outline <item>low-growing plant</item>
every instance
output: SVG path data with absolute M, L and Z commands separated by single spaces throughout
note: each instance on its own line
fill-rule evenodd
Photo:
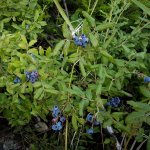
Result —
M 150 71 L 149 30 L 150 25 L 149 18 L 150 12 L 148 0 L 144 3 L 136 0 L 122 0 L 106 1 L 95 1 L 92 7 L 92 0 L 86 1 L 80 1 L 79 3 L 83 4 L 78 11 L 74 12 L 69 11 L 70 19 L 66 16 L 64 11 L 57 0 L 49 1 L 40 1 L 38 5 L 38 0 L 24 0 L 17 3 L 14 1 L 2 1 L 0 7 L 3 13 L 0 14 L 0 32 L 1 30 L 0 42 L 0 113 L 8 120 L 10 125 L 14 127 L 26 125 L 30 123 L 33 117 L 40 117 L 48 126 L 51 131 L 51 142 L 57 140 L 55 133 L 65 135 L 64 141 L 60 142 L 62 147 L 73 149 L 84 149 L 91 141 L 89 139 L 96 134 L 100 136 L 102 140 L 100 145 L 104 148 L 110 143 L 115 147 L 115 144 L 120 142 L 120 146 L 125 149 L 129 149 L 129 143 L 132 144 L 131 148 L 135 147 L 135 142 L 141 142 L 138 146 L 138 148 L 147 141 L 147 149 L 149 149 L 150 138 L 149 134 L 150 116 L 150 79 L 149 81 Z M 49 40 L 45 38 L 45 43 L 53 44 L 43 48 L 39 41 L 43 35 L 49 36 L 46 30 L 50 24 L 48 20 L 46 24 L 48 9 L 43 9 L 42 4 L 51 4 L 50 7 L 54 9 L 58 8 L 59 17 L 54 19 L 52 24 L 55 25 L 55 20 L 62 23 L 62 31 L 57 33 L 62 34 L 60 37 Z M 139 12 L 135 22 L 127 14 L 133 7 Z M 108 138 L 104 138 L 103 129 L 107 129 L 114 139 Z M 116 134 L 122 137 L 122 142 L 118 141 Z M 78 16 L 80 20 L 73 20 Z M 52 147 L 54 148 L 58 143 L 57 142 Z M 54 47 L 51 46 L 58 41 Z M 92 145 L 97 144 L 93 141 Z M 63 35 L 64 38 L 60 39 Z

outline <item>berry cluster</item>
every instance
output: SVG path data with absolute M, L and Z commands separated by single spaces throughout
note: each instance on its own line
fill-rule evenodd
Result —
M 145 77 L 144 80 L 145 83 L 149 83 L 150 81 L 150 77 Z
M 108 101 L 106 105 L 114 107 L 118 107 L 120 103 L 120 98 L 119 97 L 116 97 L 112 98 L 109 102 Z
M 33 83 L 38 80 L 39 75 L 37 71 L 34 71 L 30 72 L 26 71 L 25 73 L 27 80 L 31 82 L 32 83 Z
M 93 125 L 96 126 L 100 125 L 100 122 L 97 121 L 95 117 L 94 117 L 92 113 L 89 113 L 86 118 L 86 121 L 92 124 L 93 127 Z M 86 130 L 86 133 L 89 134 L 93 134 L 94 132 L 93 128 L 90 128 Z
M 13 82 L 14 82 L 14 84 L 20 83 L 21 81 L 22 80 L 18 77 L 16 77 Z
M 74 43 L 78 46 L 86 47 L 86 46 L 89 41 L 90 40 L 86 37 L 87 36 L 83 34 L 79 37 L 76 35 L 74 35 L 73 40 L 74 38 Z
M 59 106 L 54 106 L 53 111 L 52 109 L 52 114 L 53 118 L 52 121 L 53 125 L 52 126 L 52 130 L 56 131 L 60 131 L 61 130 L 63 126 L 62 126 L 66 119 L 65 117 L 61 115 L 61 112 L 59 108 L 57 107 Z

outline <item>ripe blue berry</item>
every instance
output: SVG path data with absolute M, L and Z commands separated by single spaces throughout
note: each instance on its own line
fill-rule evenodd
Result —
M 58 130 L 61 130 L 62 128 L 62 124 L 59 120 L 59 122 L 57 122 L 57 126 Z
M 52 130 L 57 131 L 58 129 L 57 125 L 52 125 Z
M 117 107 L 119 106 L 120 102 L 120 101 L 119 97 L 114 97 L 116 98 L 112 98 L 107 104 L 108 106 Z
M 89 129 L 87 129 L 86 132 L 87 134 L 91 134 L 90 135 L 94 133 L 93 129 L 91 128 Z
M 60 113 L 61 113 L 58 107 L 59 106 L 54 106 L 53 110 L 52 111 L 52 116 L 55 118 L 57 118 Z
M 92 122 L 93 120 L 93 114 L 89 113 L 86 118 L 86 119 L 88 122 Z
M 14 84 L 20 83 L 21 81 L 22 80 L 18 77 L 17 76 L 14 80 Z
M 146 83 L 150 82 L 150 77 L 145 77 L 144 80 L 145 84 Z
M 61 115 L 60 120 L 63 124 L 64 123 L 66 119 L 63 115 L 62 117 Z

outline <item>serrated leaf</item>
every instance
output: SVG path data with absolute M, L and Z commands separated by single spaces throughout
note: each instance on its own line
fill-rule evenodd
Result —
M 90 16 L 86 11 L 82 11 L 83 16 L 84 16 L 91 25 L 93 28 L 95 25 L 95 19 Z

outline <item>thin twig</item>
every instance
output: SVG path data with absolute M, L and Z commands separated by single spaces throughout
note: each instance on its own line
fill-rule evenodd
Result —
M 136 143 L 136 141 L 135 139 L 130 149 L 130 150 L 134 150 L 133 149 Z
M 67 5 L 66 0 L 63 0 L 64 5 L 67 16 L 69 19 L 69 15 Z
M 148 139 L 145 140 L 138 146 L 136 150 L 140 150 L 142 146 L 147 140 Z

